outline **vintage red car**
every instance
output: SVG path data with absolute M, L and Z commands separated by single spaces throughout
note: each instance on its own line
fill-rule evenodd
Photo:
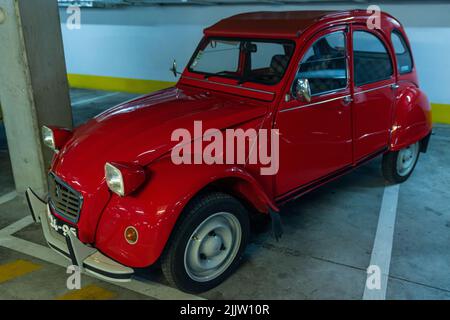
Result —
M 49 194 L 41 199 L 28 189 L 27 196 L 35 220 L 40 222 L 49 245 L 87 271 L 104 278 L 127 282 L 136 270 L 159 262 L 169 282 L 184 291 L 199 292 L 215 287 L 236 269 L 249 240 L 249 215 L 257 213 L 271 217 L 275 237 L 281 236 L 280 206 L 346 173 L 378 155 L 383 155 L 382 170 L 385 177 L 391 183 L 403 182 L 411 175 L 420 153 L 426 151 L 432 128 L 430 106 L 427 97 L 420 88 L 409 43 L 402 25 L 390 15 L 381 12 L 379 29 L 368 23 L 372 16 L 363 10 L 337 12 L 323 11 L 269 12 L 245 13 L 225 19 L 204 30 L 204 36 L 175 87 L 141 97 L 108 110 L 73 131 L 50 126 L 43 127 L 44 143 L 56 151 L 49 176 Z M 279 164 L 275 174 L 261 175 L 261 163 L 174 163 L 172 153 L 179 144 L 173 140 L 173 132 L 181 127 L 191 132 L 195 122 L 201 122 L 203 130 L 254 129 L 277 130 Z

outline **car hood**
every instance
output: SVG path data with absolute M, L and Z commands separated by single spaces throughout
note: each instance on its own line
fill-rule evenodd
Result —
M 98 189 L 104 180 L 104 166 L 106 162 L 131 162 L 146 166 L 173 148 L 177 141 L 171 141 L 172 132 L 176 129 L 183 128 L 193 132 L 194 121 L 202 121 L 203 131 L 212 128 L 223 129 L 233 127 L 251 120 L 263 117 L 267 111 L 267 104 L 217 93 L 212 93 L 192 88 L 170 88 L 137 99 L 109 109 L 75 130 L 73 136 L 57 156 L 53 164 L 52 171 L 74 188 L 82 192 L 93 192 Z

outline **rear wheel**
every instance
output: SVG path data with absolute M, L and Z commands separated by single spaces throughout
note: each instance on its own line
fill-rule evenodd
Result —
M 206 291 L 216 286 L 226 279 L 237 267 L 248 242 L 249 232 L 249 223 L 248 212 L 238 200 L 226 194 L 217 192 L 209 194 L 193 201 L 186 209 L 180 221 L 175 228 L 161 261 L 162 270 L 170 284 L 184 291 L 194 293 Z
M 420 143 L 416 141 L 416 143 L 398 151 L 392 152 L 388 152 L 383 156 L 382 167 L 383 174 L 386 180 L 393 183 L 400 183 L 406 181 L 412 173 L 417 163 L 419 157 L 420 149 Z

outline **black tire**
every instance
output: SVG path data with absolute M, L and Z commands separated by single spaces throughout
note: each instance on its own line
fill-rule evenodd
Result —
M 420 143 L 417 144 L 419 149 L 411 170 L 405 175 L 400 175 L 397 168 L 397 163 L 400 151 L 391 152 L 387 152 L 387 153 L 383 155 L 382 164 L 382 172 L 384 177 L 388 182 L 393 183 L 401 183 L 405 181 L 410 177 L 414 170 L 419 158 L 420 152 Z
M 250 233 L 249 214 L 243 205 L 235 198 L 227 194 L 219 192 L 214 192 L 199 197 L 191 202 L 185 209 L 182 214 L 173 231 L 170 239 L 161 258 L 161 268 L 168 282 L 173 286 L 183 291 L 191 293 L 199 293 L 209 290 L 223 282 L 227 277 L 235 271 L 239 264 L 248 242 Z M 225 271 L 212 280 L 203 282 L 197 281 L 191 278 L 186 270 L 184 257 L 186 248 L 194 232 L 207 218 L 219 212 L 227 212 L 232 214 L 239 222 L 241 229 L 241 240 L 239 248 L 233 261 Z

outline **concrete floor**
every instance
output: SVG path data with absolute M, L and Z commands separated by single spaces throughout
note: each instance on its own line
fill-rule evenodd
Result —
M 168 287 L 159 270 L 141 270 L 136 278 L 130 284 L 119 286 L 83 275 L 83 290 L 71 292 L 66 288 L 67 275 L 64 266 L 69 264 L 46 247 L 39 226 L 29 225 L 24 228 L 14 228 L 10 233 L 0 232 L 0 299 L 53 299 L 57 298 L 92 299 L 173 299 L 186 298 L 227 299 L 362 299 L 365 290 L 366 270 L 370 264 L 375 238 L 379 231 L 378 220 L 385 190 L 385 184 L 380 173 L 380 159 L 374 159 L 371 163 L 336 181 L 294 202 L 288 204 L 281 210 L 285 233 L 278 243 L 271 236 L 269 225 L 262 223 L 255 226 L 251 241 L 242 264 L 238 271 L 220 286 L 198 297 L 187 295 Z M 427 155 L 422 153 L 415 171 L 410 180 L 400 186 L 393 241 L 388 244 L 392 249 L 386 295 L 386 299 L 450 299 L 450 126 L 436 125 Z M 133 95 L 82 90 L 71 90 L 75 122 L 79 124 L 105 109 L 131 97 Z M 0 230 L 27 215 L 27 209 L 23 197 L 19 196 L 0 205 Z M 6 149 L 0 145 L 0 196 L 14 189 Z M 11 272 L 16 263 L 30 272 L 17 275 Z

